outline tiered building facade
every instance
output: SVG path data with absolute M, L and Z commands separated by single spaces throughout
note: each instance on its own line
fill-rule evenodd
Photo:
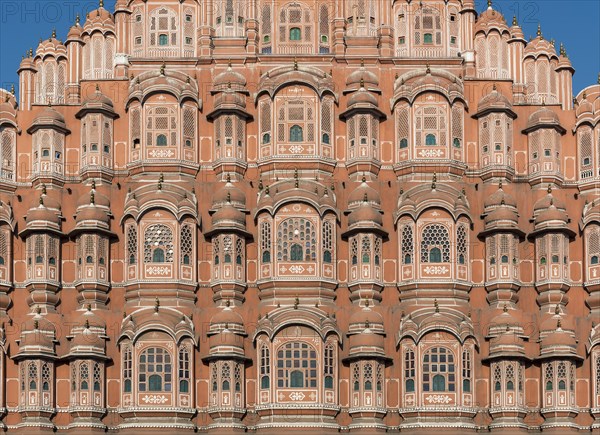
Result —
M 600 426 L 600 84 L 572 95 L 573 68 L 565 52 L 541 33 L 527 41 L 515 18 L 510 25 L 491 4 L 480 14 L 472 0 L 375 1 L 357 0 L 117 0 L 113 13 L 100 6 L 70 28 L 64 40 L 54 34 L 26 54 L 19 68 L 19 95 L 2 90 L 0 109 L 0 399 L 1 423 L 11 434 L 56 431 L 65 433 L 167 431 L 171 433 L 374 433 L 379 432 L 426 433 L 442 428 L 449 433 L 591 433 Z

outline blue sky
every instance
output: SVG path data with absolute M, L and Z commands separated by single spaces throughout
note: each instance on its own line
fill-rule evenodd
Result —
M 516 15 L 527 39 L 531 36 L 535 36 L 538 23 L 541 23 L 544 37 L 548 39 L 555 39 L 557 44 L 564 43 L 568 54 L 575 69 L 574 84 L 575 94 L 585 87 L 597 82 L 600 69 L 600 0 L 495 0 L 493 4 L 495 9 L 501 11 L 510 24 L 513 15 Z M 0 87 L 8 89 L 13 84 L 17 85 L 18 77 L 16 73 L 22 56 L 31 46 L 35 50 L 40 38 L 47 38 L 52 34 L 52 29 L 56 27 L 58 38 L 64 40 L 69 28 L 74 22 L 77 14 L 81 15 L 83 24 L 85 14 L 98 7 L 98 0 L 0 0 Z M 479 13 L 485 9 L 487 0 L 478 0 L 476 3 Z M 105 0 L 105 7 L 112 11 L 115 0 Z

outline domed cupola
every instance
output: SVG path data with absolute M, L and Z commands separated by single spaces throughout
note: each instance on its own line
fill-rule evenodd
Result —
M 355 91 L 361 88 L 365 88 L 370 91 L 372 90 L 375 91 L 380 92 L 379 88 L 379 80 L 376 74 L 364 67 L 364 61 L 361 60 L 361 64 L 360 68 L 355 70 L 347 76 L 346 85 L 346 92 L 350 92 Z
M 501 13 L 497 11 L 492 8 L 491 2 L 488 2 L 488 6 L 486 10 L 479 15 L 476 22 L 474 31 L 476 35 L 479 32 L 489 33 L 493 29 L 497 30 L 501 34 L 504 32 L 508 32 L 508 27 L 504 17 Z
M 226 70 L 216 75 L 213 81 L 213 93 L 220 92 L 227 92 L 231 91 L 236 92 L 247 93 L 246 86 L 247 82 L 244 75 L 234 70 L 230 61 Z
M 77 202 L 77 209 L 75 217 L 76 222 L 76 226 L 70 235 L 73 236 L 83 231 L 98 231 L 111 236 L 115 235 L 109 229 L 109 224 L 112 214 L 110 207 L 110 200 L 104 195 L 96 190 L 95 182 L 92 182 L 92 187 L 90 191 L 79 198 Z
M 553 111 L 544 105 L 529 116 L 526 127 L 523 131 L 524 134 L 527 134 L 538 129 L 543 128 L 552 128 L 557 130 L 562 134 L 566 133 L 566 130 L 561 126 L 559 118 L 557 114 Z
M 74 25 L 70 27 L 67 37 L 66 42 L 67 46 L 70 42 L 83 42 L 82 36 L 83 30 L 83 28 L 80 24 L 80 19 L 79 15 L 77 15 L 75 24 Z
M 360 184 L 357 188 L 352 191 L 348 197 L 348 206 L 349 210 L 353 210 L 356 208 L 361 206 L 365 200 L 365 194 L 368 203 L 372 205 L 375 209 L 380 210 L 381 206 L 381 198 L 379 192 L 368 184 L 364 175 Z
M 538 26 L 537 33 L 536 37 L 529 41 L 524 51 L 524 57 L 531 56 L 537 57 L 541 55 L 545 55 L 549 58 L 553 58 L 558 59 L 554 45 L 553 41 L 549 41 L 543 37 L 540 24 Z
M 108 360 L 105 350 L 105 341 L 109 338 L 106 333 L 106 324 L 104 320 L 92 311 L 91 304 L 82 309 L 84 310 L 74 320 L 74 325 L 71 329 L 70 333 L 67 337 L 70 341 L 70 350 L 66 357 L 68 359 L 83 359 Z
M 36 54 L 35 59 L 41 58 L 42 59 L 49 55 L 57 58 L 62 57 L 67 58 L 67 50 L 65 46 L 61 41 L 57 39 L 56 34 L 56 30 L 53 30 L 52 34 L 49 38 L 45 40 L 41 40 L 36 50 Z
M 66 134 L 70 133 L 70 131 L 66 126 L 65 120 L 64 116 L 55 109 L 50 104 L 35 116 L 31 126 L 27 131 L 27 132 L 31 134 L 40 129 L 53 129 Z
M 486 95 L 479 101 L 476 114 L 473 117 L 477 119 L 489 113 L 496 112 L 501 112 L 505 113 L 513 119 L 514 119 L 518 116 L 514 113 L 512 104 L 509 99 L 498 90 L 495 83 L 492 91 Z
M 62 216 L 60 203 L 48 195 L 45 186 L 42 187 L 42 192 L 36 205 L 29 209 L 25 217 L 26 227 L 19 235 L 25 237 L 32 232 L 39 231 L 49 232 L 62 235 L 61 228 Z
M 75 116 L 79 119 L 83 118 L 88 113 L 101 113 L 113 119 L 120 117 L 115 111 L 113 101 L 101 91 L 98 83 L 96 86 L 95 93 L 82 101 L 82 106 Z
M 57 342 L 56 337 L 56 326 L 38 311 L 21 326 L 21 331 L 20 338 L 16 340 L 19 347 L 18 353 L 14 357 L 17 361 L 27 358 L 46 358 L 49 360 L 53 360 L 57 359 L 55 348 Z
M 555 231 L 563 233 L 571 237 L 575 237 L 575 232 L 568 227 L 571 221 L 567 214 L 565 205 L 563 201 L 553 196 L 551 186 L 549 186 L 547 195 L 538 200 L 534 205 L 534 215 L 532 220 L 534 224 L 535 230 L 528 237 L 534 237 L 549 231 Z
M 521 239 L 525 236 L 524 232 L 519 229 L 518 224 L 519 216 L 517 208 L 517 203 L 513 197 L 503 189 L 501 182 L 497 191 L 485 199 L 484 204 L 484 212 L 482 215 L 485 225 L 485 231 L 479 234 L 479 238 L 484 238 L 490 234 L 498 232 L 509 232 Z
M 93 10 L 87 14 L 86 19 L 83 28 L 85 32 L 90 34 L 97 30 L 101 31 L 103 34 L 107 31 L 112 31 L 114 34 L 115 28 L 115 20 L 113 14 L 104 8 L 104 4 L 103 0 L 100 0 L 99 7 L 98 9 Z

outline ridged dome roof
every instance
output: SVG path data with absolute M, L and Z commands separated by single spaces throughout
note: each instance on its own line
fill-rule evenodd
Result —
M 216 75 L 213 81 L 213 86 L 220 90 L 230 89 L 237 90 L 242 90 L 246 85 L 246 80 L 243 74 L 233 70 L 231 63 L 226 70 Z
M 516 223 L 518 222 L 518 215 L 516 210 L 512 210 L 507 207 L 498 207 L 488 214 L 484 219 L 485 224 L 490 224 L 495 222 L 504 221 L 508 221 Z
M 380 84 L 377 75 L 362 66 L 348 75 L 346 82 L 347 87 L 348 86 L 364 84 L 365 85 L 372 85 L 376 87 Z
M 494 85 L 492 92 L 484 96 L 479 102 L 477 111 L 478 113 L 486 111 L 512 111 L 512 104 L 509 99 L 496 89 L 496 85 Z
M 486 33 L 491 29 L 495 28 L 502 32 L 504 31 L 508 31 L 508 27 L 505 20 L 503 16 L 500 12 L 496 11 L 490 6 L 477 18 L 475 26 L 475 33 L 482 31 Z
M 543 106 L 529 116 L 526 129 L 530 129 L 534 127 L 547 126 L 560 126 L 560 122 L 557 114 L 545 106 Z
M 373 223 L 379 226 L 383 226 L 383 219 L 381 213 L 377 210 L 370 204 L 368 202 L 364 202 L 361 206 L 352 211 L 348 218 L 349 227 L 357 224 L 363 222 Z
M 484 208 L 489 208 L 496 207 L 504 205 L 516 208 L 517 204 L 516 200 L 509 194 L 503 190 L 502 186 L 499 186 L 498 190 L 484 200 Z
M 224 205 L 216 211 L 212 217 L 213 226 L 230 222 L 243 226 L 247 225 L 246 224 L 245 214 L 231 204 L 229 203 Z
M 229 203 L 237 207 L 244 209 L 246 206 L 246 196 L 244 192 L 233 183 L 230 180 L 228 175 L 226 184 L 216 191 L 213 197 L 213 208 Z
M 348 198 L 348 203 L 349 207 L 360 206 L 364 202 L 366 197 L 367 202 L 377 206 L 381 205 L 381 198 L 379 192 L 370 186 L 363 177 L 363 180 L 359 186 L 351 192 Z
M 357 105 L 370 105 L 378 107 L 378 103 L 377 99 L 373 94 L 369 92 L 362 86 L 358 91 L 352 94 L 347 103 L 348 107 L 351 107 Z

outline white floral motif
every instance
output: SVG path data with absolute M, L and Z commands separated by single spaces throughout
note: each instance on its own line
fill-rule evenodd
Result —
M 438 275 L 447 273 L 449 271 L 447 267 L 441 266 L 428 266 L 423 269 L 427 274 Z
M 305 396 L 302 392 L 294 392 L 289 395 L 290 399 L 295 401 L 302 400 L 306 397 Z
M 445 395 L 431 395 L 426 398 L 427 402 L 431 404 L 447 404 L 451 402 L 452 400 L 449 396 Z
M 418 154 L 422 157 L 429 157 L 427 158 L 436 157 L 441 157 L 443 154 L 441 150 L 421 150 Z
M 168 397 L 161 395 L 147 395 L 142 398 L 142 402 L 149 404 L 163 404 L 168 401 Z

